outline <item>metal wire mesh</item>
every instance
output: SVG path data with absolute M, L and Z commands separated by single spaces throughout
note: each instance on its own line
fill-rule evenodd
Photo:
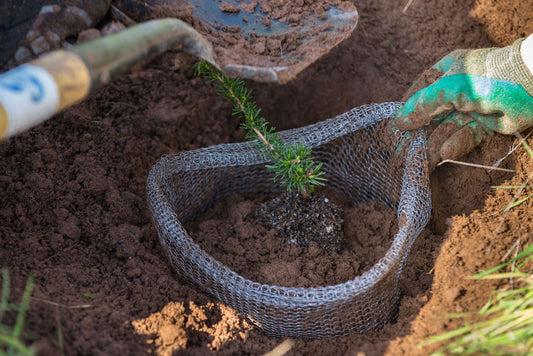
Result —
M 412 244 L 429 219 L 431 199 L 428 183 L 425 138 L 425 132 L 421 130 L 409 135 L 401 134 L 393 135 L 393 141 L 384 140 L 382 136 L 385 119 L 392 117 L 402 103 L 394 102 L 358 107 L 334 118 L 301 128 L 280 132 L 280 137 L 288 143 L 302 142 L 313 149 L 312 153 L 316 162 L 322 162 L 328 186 L 340 192 L 355 203 L 377 199 L 396 209 L 399 228 L 387 253 L 371 269 L 354 279 L 338 285 L 312 288 L 283 287 L 258 283 L 245 279 L 207 254 L 191 239 L 182 223 L 199 215 L 215 201 L 236 193 L 249 197 L 259 194 L 273 196 L 281 192 L 281 188 L 271 180 L 272 176 L 264 167 L 265 159 L 250 142 L 219 145 L 162 157 L 152 168 L 147 181 L 148 202 L 163 247 L 177 273 L 205 292 L 239 311 L 269 335 L 312 338 L 360 333 L 378 329 L 396 316 L 399 298 L 398 282 Z

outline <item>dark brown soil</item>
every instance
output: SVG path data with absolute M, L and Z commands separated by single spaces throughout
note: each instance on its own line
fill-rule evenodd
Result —
M 327 207 L 314 201 L 304 201 L 299 197 L 299 203 L 313 206 L 305 209 L 290 209 L 289 217 L 296 221 L 295 226 L 285 226 L 280 229 L 271 226 L 261 218 L 266 206 L 270 206 L 274 213 L 287 216 L 283 199 L 260 203 L 260 198 L 252 202 L 236 195 L 216 204 L 198 219 L 190 224 L 188 230 L 192 237 L 205 251 L 240 275 L 253 281 L 265 284 L 292 287 L 314 287 L 340 284 L 352 279 L 371 268 L 387 251 L 397 230 L 395 211 L 376 201 L 335 208 L 336 214 L 329 214 L 332 203 Z M 332 227 L 330 234 L 321 234 L 314 240 L 310 239 L 317 236 L 312 233 L 328 227 Z M 312 199 L 323 201 L 325 196 L 317 192 Z M 317 216 L 313 213 L 332 216 Z M 306 230 L 307 235 L 298 233 Z M 333 231 L 338 229 L 339 237 Z M 304 236 L 310 238 L 304 241 Z M 326 241 L 332 236 L 332 241 Z M 292 217 L 298 214 L 303 216 Z
M 36 286 L 24 330 L 31 332 L 29 340 L 44 355 L 125 355 L 166 354 L 205 355 L 217 350 L 219 354 L 258 355 L 269 351 L 284 341 L 268 337 L 244 321 L 236 312 L 194 290 L 173 273 L 161 248 L 146 205 L 145 181 L 150 168 L 161 155 L 220 143 L 242 141 L 244 136 L 231 112 L 231 104 L 215 95 L 213 89 L 192 75 L 190 56 L 156 61 L 106 87 L 41 126 L 0 144 L 0 264 L 9 270 L 13 284 L 13 300 L 19 300 L 29 274 L 36 276 Z M 521 147 L 504 161 L 502 166 L 518 170 L 512 174 L 454 165 L 439 166 L 432 174 L 433 212 L 431 221 L 413 245 L 401 283 L 402 297 L 397 322 L 371 334 L 314 340 L 296 339 L 288 355 L 334 354 L 359 355 L 418 355 L 430 353 L 433 347 L 417 348 L 421 340 L 462 324 L 445 316 L 450 313 L 475 311 L 486 302 L 495 282 L 474 282 L 466 277 L 499 263 L 506 255 L 531 243 L 533 203 L 531 199 L 504 214 L 498 211 L 508 205 L 516 191 L 490 188 L 495 185 L 522 185 L 533 165 Z M 457 48 L 480 48 L 511 43 L 518 37 L 531 32 L 531 10 L 524 1 L 416 0 L 402 13 L 406 1 L 362 0 L 356 2 L 361 22 L 352 36 L 285 86 L 250 83 L 263 115 L 280 130 L 314 123 L 366 103 L 399 100 L 416 78 L 444 55 Z M 515 138 L 496 134 L 462 160 L 489 165 L 506 155 Z M 63 346 L 58 343 L 58 328 L 62 332 Z
M 329 197 L 322 193 L 315 192 L 304 199 L 301 193 L 292 191 L 278 196 L 264 203 L 249 216 L 244 219 L 250 221 L 255 218 L 268 230 L 273 229 L 277 236 L 290 245 L 306 248 L 313 242 L 317 243 L 319 247 L 328 250 L 341 251 L 344 239 L 342 229 L 344 218 L 344 210 Z

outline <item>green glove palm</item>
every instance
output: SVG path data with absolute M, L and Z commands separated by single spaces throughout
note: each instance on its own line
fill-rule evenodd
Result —
M 422 75 L 408 91 L 409 100 L 397 113 L 392 125 L 402 130 L 410 130 L 435 123 L 437 127 L 432 133 L 428 142 L 428 153 L 431 167 L 442 159 L 454 159 L 467 153 L 480 143 L 486 135 L 496 133 L 509 134 L 533 126 L 533 76 L 525 65 L 520 54 L 520 46 L 523 39 L 519 39 L 509 47 L 472 50 L 457 50 L 445 57 Z

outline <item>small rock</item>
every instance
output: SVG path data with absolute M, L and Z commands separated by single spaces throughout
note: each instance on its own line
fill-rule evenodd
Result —
M 168 346 L 178 344 L 176 345 L 182 348 L 185 348 L 187 343 L 187 339 L 185 330 L 173 324 L 168 324 L 163 326 L 159 330 L 159 336 L 161 340 L 162 345 Z
M 447 290 L 444 294 L 444 298 L 449 302 L 453 302 L 454 301 L 460 296 L 461 292 L 459 288 L 457 287 Z
M 31 42 L 30 46 L 34 54 L 38 55 L 42 53 L 47 52 L 52 48 L 44 36 L 39 36 Z
M 32 55 L 31 51 L 25 47 L 19 47 L 15 53 L 14 57 L 16 62 L 21 63 L 27 62 L 27 61 L 31 59 Z
M 131 279 L 136 278 L 137 278 L 142 275 L 142 271 L 140 268 L 136 267 L 131 267 L 133 268 L 129 268 L 126 273 L 126 276 Z
M 101 33 L 98 29 L 94 28 L 90 28 L 83 31 L 79 33 L 77 41 L 78 44 L 84 43 L 101 37 Z
M 117 33 L 125 29 L 126 27 L 125 25 L 120 22 L 113 21 L 109 23 L 108 23 L 102 28 L 101 32 L 102 36 L 106 36 L 112 34 Z
M 225 2 L 220 5 L 219 6 L 220 10 L 224 12 L 231 13 L 236 13 L 240 12 L 240 9 L 231 3 Z

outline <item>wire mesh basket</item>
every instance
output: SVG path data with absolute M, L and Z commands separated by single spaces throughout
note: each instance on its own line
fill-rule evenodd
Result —
M 251 142 L 220 145 L 164 156 L 152 167 L 147 184 L 148 202 L 162 246 L 176 272 L 206 293 L 239 311 L 268 335 L 313 338 L 361 333 L 378 329 L 396 316 L 399 302 L 398 282 L 413 243 L 428 221 L 431 209 L 431 198 L 428 181 L 425 132 L 421 130 L 414 132 L 385 135 L 387 119 L 392 117 L 403 103 L 391 102 L 358 107 L 334 118 L 301 128 L 279 132 L 280 137 L 288 144 L 302 142 L 312 148 L 312 154 L 316 162 L 322 162 L 328 187 L 341 193 L 354 204 L 365 201 L 378 200 L 395 209 L 399 227 L 391 246 L 383 257 L 369 270 L 351 280 L 337 285 L 309 288 L 285 287 L 262 284 L 244 278 L 210 256 L 195 243 L 184 227 L 185 222 L 201 214 L 216 201 L 237 193 L 249 199 L 259 194 L 273 197 L 284 189 L 272 181 L 272 173 L 265 169 L 266 160 Z

